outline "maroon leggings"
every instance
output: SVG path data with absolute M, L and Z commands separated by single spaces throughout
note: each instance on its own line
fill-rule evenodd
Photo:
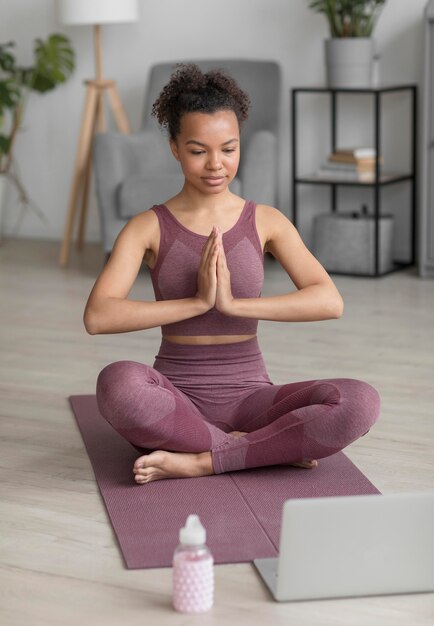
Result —
M 100 412 L 116 431 L 142 452 L 158 449 L 183 452 L 210 452 L 215 474 L 243 469 L 323 458 L 338 452 L 368 432 L 379 416 L 380 399 L 377 391 L 367 383 L 356 379 L 342 378 L 314 380 L 276 385 L 269 378 L 257 339 L 256 337 L 238 343 L 205 345 L 176 344 L 163 338 L 153 367 L 130 360 L 111 363 L 100 372 L 97 383 L 97 399 Z M 249 433 L 239 439 L 229 433 L 235 430 Z

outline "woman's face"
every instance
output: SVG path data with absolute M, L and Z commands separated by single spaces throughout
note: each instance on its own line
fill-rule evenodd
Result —
M 187 113 L 182 116 L 180 132 L 175 141 L 171 139 L 170 144 L 172 152 L 181 165 L 186 180 L 197 189 L 204 193 L 219 193 L 226 189 L 237 173 L 240 157 L 240 143 L 239 126 L 237 118 L 233 111 L 222 110 L 211 114 L 207 113 Z

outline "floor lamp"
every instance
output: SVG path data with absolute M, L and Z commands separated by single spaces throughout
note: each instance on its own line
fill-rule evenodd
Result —
M 102 66 L 101 24 L 130 22 L 138 20 L 138 0 L 58 0 L 59 20 L 66 25 L 93 25 L 94 29 L 95 61 L 96 75 L 94 80 L 85 80 L 86 94 L 67 213 L 63 240 L 59 260 L 61 267 L 68 264 L 75 221 L 79 210 L 79 223 L 76 246 L 79 250 L 83 247 L 91 172 L 91 160 L 93 139 L 95 132 L 102 132 L 106 130 L 104 110 L 104 96 L 107 95 L 118 130 L 124 133 L 130 133 L 129 123 L 120 98 L 115 81 L 103 79 Z

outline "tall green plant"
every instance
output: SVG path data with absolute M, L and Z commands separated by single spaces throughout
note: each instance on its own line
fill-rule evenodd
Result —
M 52 34 L 45 41 L 41 39 L 35 39 L 34 52 L 34 65 L 27 67 L 17 65 L 15 57 L 12 51 L 15 46 L 15 42 L 8 42 L 0 45 L 0 132 L 0 172 L 7 172 L 11 165 L 13 145 L 22 121 L 27 97 L 31 91 L 42 93 L 52 90 L 59 84 L 65 82 L 73 72 L 75 65 L 75 55 L 68 38 L 61 34 Z
M 310 0 L 309 8 L 313 9 L 316 12 L 324 14 L 329 24 L 331 37 L 335 38 L 350 37 L 370 37 L 374 28 L 380 12 L 386 0 Z

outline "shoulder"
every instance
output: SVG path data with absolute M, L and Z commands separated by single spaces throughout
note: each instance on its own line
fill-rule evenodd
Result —
M 283 221 L 290 222 L 288 218 L 278 209 L 272 206 L 264 204 L 256 204 L 256 209 L 258 214 L 266 219 L 270 219 L 281 223 Z
M 266 244 L 266 251 L 270 251 L 273 244 L 276 240 L 282 237 L 288 239 L 296 236 L 297 232 L 292 223 L 284 213 L 278 209 L 272 206 L 264 204 L 256 204 L 256 220 L 258 225 L 265 236 Z
M 152 207 L 146 210 L 141 212 L 129 219 L 124 228 L 131 236 L 144 237 L 146 238 L 155 231 L 158 227 L 159 222 L 156 211 L 154 211 Z
M 137 214 L 131 218 L 128 223 L 132 223 L 135 227 L 142 224 L 148 224 L 150 225 L 158 222 L 157 212 L 155 211 L 156 205 L 155 206 L 147 209 Z
M 138 253 L 145 254 L 147 250 L 154 250 L 159 241 L 159 221 L 155 211 L 151 209 L 147 209 L 129 219 L 125 224 L 117 236 L 112 253 L 119 250 L 128 251 L 136 250 Z

